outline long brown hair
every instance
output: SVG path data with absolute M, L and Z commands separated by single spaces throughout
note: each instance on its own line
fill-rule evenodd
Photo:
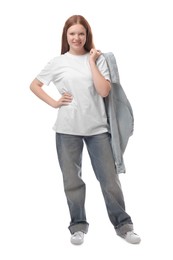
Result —
M 83 25 L 86 30 L 86 42 L 84 46 L 85 50 L 88 52 L 93 48 L 94 48 L 93 38 L 91 28 L 89 24 L 85 18 L 83 16 L 79 15 L 74 15 L 67 19 L 67 21 L 65 23 L 63 30 L 62 36 L 61 53 L 62 54 L 67 53 L 65 52 L 69 51 L 69 46 L 67 40 L 67 31 L 72 25 L 79 24 Z

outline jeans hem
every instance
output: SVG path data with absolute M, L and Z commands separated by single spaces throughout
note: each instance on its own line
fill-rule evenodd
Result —
M 71 234 L 73 234 L 78 231 L 81 231 L 86 234 L 88 231 L 89 224 L 86 222 L 82 222 L 84 223 L 76 223 L 72 224 L 68 227 L 69 229 Z
M 120 226 L 121 227 L 116 227 L 115 229 L 118 236 L 124 237 L 125 234 L 130 231 L 133 231 L 133 224 L 129 223 L 127 223 Z

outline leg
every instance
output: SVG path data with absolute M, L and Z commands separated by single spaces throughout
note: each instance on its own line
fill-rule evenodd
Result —
M 93 168 L 97 178 L 100 183 L 105 202 L 110 220 L 117 232 L 117 234 L 123 233 L 124 235 L 128 231 L 133 230 L 133 225 L 130 216 L 126 213 L 124 199 L 118 175 L 116 169 L 113 157 L 112 150 L 110 143 L 110 136 L 107 132 L 103 134 L 101 134 L 85 138 L 85 140 L 90 157 Z
M 83 138 L 79 136 L 76 136 L 56 133 L 56 145 L 59 162 L 61 170 L 63 175 L 64 189 L 68 204 L 71 218 L 69 229 L 72 234 L 77 231 L 81 231 L 87 233 L 88 228 L 88 224 L 86 221 L 86 217 L 84 205 L 85 203 L 85 184 L 80 176 L 82 175 L 81 168 L 82 157 L 83 143 Z

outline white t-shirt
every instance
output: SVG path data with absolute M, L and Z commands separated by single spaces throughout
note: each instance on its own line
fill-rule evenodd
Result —
M 56 57 L 49 62 L 41 72 L 37 75 L 37 79 L 43 83 L 47 85 L 52 81 L 62 95 L 65 91 L 73 95 L 73 101 L 69 105 L 65 106 L 61 106 L 58 111 L 57 119 L 53 127 L 56 132 L 66 134 L 88 136 L 103 133 L 108 131 L 107 117 L 104 104 L 103 99 L 96 91 L 93 83 L 91 71 L 89 63 L 89 53 L 82 55 L 73 55 L 68 52 L 64 54 Z M 100 55 L 96 62 L 99 70 L 106 79 L 110 80 L 108 68 L 104 56 Z

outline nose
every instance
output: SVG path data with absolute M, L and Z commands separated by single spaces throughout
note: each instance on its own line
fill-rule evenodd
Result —
M 77 40 L 79 39 L 79 35 L 77 34 L 75 34 L 75 38 L 74 36 L 75 40 Z

